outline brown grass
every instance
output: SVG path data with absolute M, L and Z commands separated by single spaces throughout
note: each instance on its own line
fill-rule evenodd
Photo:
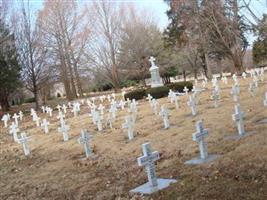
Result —
M 82 106 L 82 114 L 75 119 L 70 112 L 66 120 L 71 127 L 70 133 L 71 138 L 68 142 L 64 142 L 61 134 L 57 132 L 58 122 L 55 117 L 57 112 L 54 112 L 54 119 L 49 119 L 51 123 L 49 135 L 45 135 L 40 128 L 36 128 L 30 116 L 26 116 L 20 129 L 25 131 L 34 139 L 30 142 L 31 154 L 28 158 L 24 157 L 21 145 L 13 142 L 11 136 L 7 135 L 8 130 L 1 127 L 0 136 L 0 199 L 114 199 L 232 199 L 267 199 L 267 136 L 267 125 L 255 122 L 267 116 L 267 109 L 263 107 L 263 97 L 266 90 L 266 83 L 261 83 L 256 97 L 252 98 L 248 91 L 248 81 L 241 80 L 241 107 L 246 113 L 245 127 L 248 132 L 254 131 L 254 134 L 237 141 L 224 140 L 224 136 L 238 134 L 231 117 L 235 105 L 230 94 L 230 84 L 226 86 L 222 84 L 222 94 L 219 108 L 213 108 L 213 103 L 210 99 L 211 88 L 201 94 L 197 117 L 190 116 L 190 110 L 186 104 L 187 97 L 181 97 L 181 107 L 178 112 L 169 102 L 167 98 L 159 100 L 160 104 L 166 104 L 171 111 L 170 121 L 172 125 L 170 129 L 163 130 L 162 118 L 154 116 L 150 107 L 146 101 L 139 101 L 138 108 L 139 112 L 136 127 L 136 135 L 133 141 L 127 142 L 126 134 L 120 127 L 124 121 L 125 111 L 120 111 L 113 130 L 105 129 L 102 133 L 98 133 L 87 114 L 89 110 L 86 106 Z M 168 188 L 149 197 L 143 197 L 136 195 L 130 195 L 128 191 L 146 182 L 146 174 L 143 168 L 138 167 L 136 159 L 142 154 L 141 144 L 145 142 L 150 142 L 153 150 L 158 150 L 161 154 L 161 158 L 157 163 L 157 175 L 162 178 L 174 178 L 179 181 Z M 219 159 L 211 163 L 198 166 L 191 166 L 183 165 L 185 161 L 199 155 L 197 143 L 192 141 L 192 135 L 195 131 L 195 122 L 201 118 L 204 122 L 204 126 L 210 130 L 207 140 L 209 152 L 222 155 Z M 81 160 L 84 155 L 82 146 L 76 142 L 82 128 L 86 128 L 95 136 L 92 143 L 95 153 L 99 156 L 95 159 Z M 43 118 L 45 114 L 39 114 Z

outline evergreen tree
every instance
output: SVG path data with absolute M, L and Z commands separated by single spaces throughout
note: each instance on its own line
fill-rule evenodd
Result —
M 9 105 L 8 101 L 10 94 L 16 90 L 19 85 L 20 71 L 20 67 L 17 61 L 17 52 L 15 46 L 14 35 L 10 33 L 10 32 L 6 25 L 0 20 L 0 104 L 3 111 L 5 111 L 9 110 Z
M 263 18 L 259 24 L 258 23 L 257 30 L 258 38 L 253 44 L 253 59 L 254 63 L 260 66 L 266 66 L 267 64 L 267 26 L 267 15 L 264 15 Z

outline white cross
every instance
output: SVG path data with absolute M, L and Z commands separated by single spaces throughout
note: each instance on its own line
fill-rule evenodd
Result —
M 43 119 L 41 125 L 41 126 L 44 130 L 45 134 L 49 133 L 49 127 L 47 127 L 51 124 L 45 119 Z
M 196 109 L 196 105 L 195 98 L 194 97 L 190 95 L 189 97 L 189 101 L 187 103 L 189 107 L 190 105 L 192 114 L 194 117 L 197 113 Z
M 254 81 L 249 84 L 249 89 L 248 89 L 252 96 L 255 97 L 257 88 L 255 82 Z
M 30 137 L 27 137 L 25 132 L 23 132 L 22 134 L 21 132 L 21 137 L 17 140 L 18 142 L 19 143 L 23 145 L 23 148 L 25 156 L 28 156 L 30 154 L 30 150 L 29 147 L 28 142 L 30 139 Z
M 232 116 L 233 121 L 235 121 L 238 129 L 238 133 L 241 137 L 242 136 L 245 134 L 244 126 L 244 122 L 243 122 L 245 114 L 244 116 L 244 114 L 241 110 L 240 105 L 235 105 L 235 112 Z
M 110 114 L 110 112 L 107 117 L 106 122 L 112 130 L 113 127 L 112 124 L 113 123 L 113 119 Z
M 15 120 L 15 123 L 18 127 L 18 121 L 19 115 L 18 115 L 15 113 L 12 118 Z
M 53 109 L 49 107 L 48 107 L 47 111 L 50 117 L 52 117 L 52 113 Z
M 59 133 L 60 132 L 62 132 L 63 136 L 63 140 L 66 141 L 70 140 L 69 139 L 68 131 L 70 130 L 69 126 L 67 125 L 66 124 L 63 120 L 63 123 L 62 123 L 60 128 L 58 128 Z
M 264 106 L 267 107 L 267 92 L 265 93 Z
M 98 108 L 98 110 L 99 110 L 101 115 L 105 114 L 104 113 L 104 110 L 105 108 L 101 103 Z
M 61 110 L 61 106 L 59 105 L 57 105 L 56 109 L 57 107 L 59 113 Z
M 95 116 L 97 125 L 98 131 L 102 131 L 103 130 L 102 123 L 102 119 L 98 111 L 95 111 Z
M 42 112 L 45 113 L 45 106 L 41 106 Z
M 183 90 L 186 94 L 187 95 L 189 90 L 185 85 Z
M 208 130 L 203 128 L 203 123 L 202 121 L 198 121 L 196 124 L 196 128 L 197 132 L 192 135 L 192 137 L 193 141 L 194 141 L 198 142 L 200 151 L 200 155 L 201 159 L 206 159 L 208 156 L 207 146 L 205 141 L 204 139 L 208 134 Z
M 32 113 L 32 120 L 35 121 L 36 121 L 37 116 L 38 117 L 35 111 Z
M 4 114 L 1 120 L 4 122 L 4 126 L 5 128 L 9 125 L 7 123 L 9 119 L 8 120 L 8 115 L 5 114 L 5 116 Z
M 223 76 L 222 79 L 223 82 L 226 86 L 228 84 L 228 80 L 226 76 Z
M 62 106 L 62 109 L 65 115 L 67 112 L 67 107 L 64 103 Z
M 64 118 L 65 116 L 60 110 L 58 115 L 57 118 L 58 119 L 59 119 L 61 124 L 64 124 Z
M 233 95 L 233 99 L 236 103 L 238 100 L 238 96 L 240 92 L 239 86 L 235 84 L 235 85 L 232 86 L 231 93 Z
M 157 178 L 155 168 L 154 162 L 158 160 L 159 160 L 160 157 L 158 152 L 156 151 L 152 152 L 151 149 L 150 144 L 148 143 L 143 143 L 142 146 L 143 156 L 142 156 L 137 159 L 139 167 L 140 166 L 145 166 L 147 174 L 149 185 L 149 186 L 153 188 L 158 186 Z
M 75 118 L 78 114 L 79 110 L 76 103 L 75 105 L 74 103 L 73 108 L 71 112 L 73 112 Z
M 125 122 L 122 126 L 123 129 L 126 129 L 127 127 L 128 139 L 131 140 L 134 138 L 134 132 L 133 134 L 134 130 L 134 121 L 132 117 L 130 116 L 126 116 L 125 118 Z
M 116 117 L 116 113 L 117 109 L 115 105 L 111 105 L 110 109 L 109 110 L 110 113 L 111 111 L 113 119 L 117 118 Z
M 119 104 L 122 110 L 124 110 L 125 105 L 125 101 L 124 100 L 120 100 L 120 103 Z
M 38 127 L 40 127 L 40 117 L 37 116 L 35 120 L 37 128 Z
M 166 106 L 161 106 L 161 110 L 159 114 L 162 118 L 164 123 L 164 128 L 167 129 L 170 127 L 169 118 L 169 112 L 167 108 L 164 107 Z
M 24 120 L 23 119 L 23 113 L 24 112 L 20 111 L 19 112 L 20 121 Z
M 93 154 L 92 150 L 90 146 L 90 142 L 92 138 L 92 137 L 88 132 L 87 130 L 83 130 L 81 131 L 81 135 L 78 139 L 78 142 L 79 144 L 83 144 L 85 153 L 86 153 L 86 156 L 87 158 L 93 155 Z
M 14 142 L 15 140 L 17 143 L 18 139 L 17 133 L 19 132 L 19 128 L 17 126 L 13 121 L 12 124 L 9 128 L 10 128 L 9 133 L 13 135 Z
M 155 66 L 154 60 L 155 61 L 156 60 L 152 55 L 149 60 L 149 61 L 151 64 L 151 66 Z
M 146 99 L 150 100 L 149 101 L 150 104 L 151 102 L 151 101 L 153 98 L 149 93 Z
M 214 107 L 217 108 L 218 106 L 218 100 L 220 99 L 220 95 L 218 91 L 219 90 L 215 90 L 215 88 L 212 92 L 211 98 L 212 98 L 213 101 L 214 99 Z
M 151 104 L 154 114 L 157 115 L 158 114 L 158 110 L 157 112 L 158 108 L 157 110 L 158 106 L 157 108 L 158 104 L 158 103 L 156 99 L 152 99 L 152 104 Z

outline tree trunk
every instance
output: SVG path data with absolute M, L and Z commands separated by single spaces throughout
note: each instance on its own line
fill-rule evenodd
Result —
M 212 77 L 212 73 L 210 64 L 210 60 L 207 53 L 205 53 L 205 60 L 206 70 L 206 74 L 205 74 L 207 78 L 207 79 L 211 79 Z
M 183 70 L 183 77 L 185 83 L 186 81 L 186 72 L 187 71 Z
M 4 92 L 2 88 L 0 91 L 0 104 L 3 112 L 9 111 L 10 107 L 8 100 L 8 96 L 5 91 Z
M 81 82 L 79 73 L 78 72 L 78 67 L 76 61 L 74 64 L 74 70 L 76 79 L 77 85 L 79 96 L 79 97 L 83 97 L 83 91 Z
M 33 93 L 35 101 L 35 107 L 36 111 L 39 110 L 39 98 L 38 100 L 39 97 L 37 88 L 34 84 Z

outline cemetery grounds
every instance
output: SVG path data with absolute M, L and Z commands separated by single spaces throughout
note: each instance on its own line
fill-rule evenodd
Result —
M 36 127 L 29 114 L 25 112 L 25 118 L 20 124 L 20 129 L 32 137 L 29 142 L 31 154 L 27 159 L 24 155 L 22 145 L 12 141 L 12 137 L 8 133 L 8 129 L 4 128 L 2 122 L 0 128 L 0 199 L 63 199 L 191 199 L 267 199 L 267 124 L 260 124 L 256 122 L 267 117 L 267 110 L 263 105 L 264 94 L 267 89 L 267 84 L 260 82 L 256 97 L 252 97 L 248 91 L 250 77 L 245 80 L 240 78 L 240 102 L 241 108 L 245 113 L 245 130 L 253 134 L 239 140 L 224 140 L 225 136 L 236 135 L 237 131 L 235 124 L 232 119 L 235 104 L 230 93 L 232 81 L 225 85 L 220 81 L 222 91 L 218 109 L 213 107 L 213 102 L 210 98 L 211 92 L 211 83 L 208 84 L 208 89 L 201 93 L 197 116 L 192 117 L 190 108 L 187 104 L 188 96 L 180 97 L 180 109 L 175 111 L 175 105 L 170 103 L 168 98 L 158 99 L 160 105 L 165 104 L 170 110 L 170 118 L 171 128 L 163 130 L 163 123 L 160 116 L 155 116 L 147 100 L 138 101 L 138 115 L 135 128 L 135 138 L 128 143 L 126 130 L 120 129 L 128 110 L 119 111 L 112 129 L 107 128 L 100 134 L 88 115 L 89 109 L 87 105 L 81 105 L 81 114 L 75 118 L 69 109 L 66 120 L 70 127 L 70 141 L 63 142 L 62 134 L 58 133 L 59 121 L 56 117 L 58 111 L 53 111 L 53 118 L 48 118 L 51 124 L 49 134 L 45 135 L 41 129 Z M 141 143 L 150 142 L 152 149 L 160 152 L 160 160 L 156 162 L 156 171 L 159 178 L 173 178 L 179 180 L 166 189 L 149 196 L 132 195 L 128 191 L 148 181 L 144 168 L 137 165 L 137 157 L 142 155 Z M 197 143 L 192 140 L 192 135 L 195 131 L 195 122 L 202 119 L 210 134 L 206 139 L 209 153 L 220 154 L 220 158 L 210 163 L 196 166 L 185 165 L 184 162 L 200 155 Z M 93 136 L 92 147 L 97 157 L 93 159 L 81 159 L 85 157 L 83 146 L 76 142 L 82 128 L 86 128 Z M 38 113 L 39 117 L 44 118 L 45 114 Z

